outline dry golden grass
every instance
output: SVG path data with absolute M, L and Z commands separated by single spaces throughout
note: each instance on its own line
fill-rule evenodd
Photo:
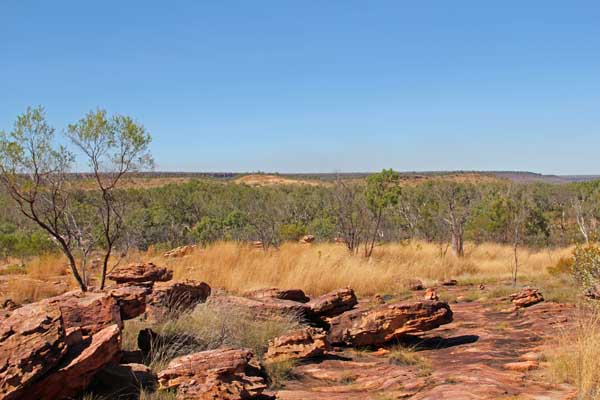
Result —
M 452 278 L 471 283 L 510 280 L 513 256 L 511 247 L 495 244 L 467 245 L 465 258 L 459 260 L 450 254 L 441 257 L 439 245 L 414 241 L 408 244 L 390 244 L 378 247 L 370 259 L 350 254 L 343 245 L 327 244 L 305 245 L 289 243 L 267 252 L 245 245 L 222 241 L 203 249 L 197 248 L 194 253 L 186 257 L 177 259 L 166 259 L 159 255 L 148 255 L 155 262 L 167 265 L 174 270 L 175 278 L 179 279 L 188 278 L 204 280 L 216 288 L 222 287 L 229 291 L 238 292 L 265 287 L 301 288 L 311 295 L 317 295 L 340 287 L 351 286 L 361 295 L 372 295 L 378 293 L 396 293 L 402 290 L 402 280 L 409 278 L 418 278 L 429 284 L 442 279 Z M 560 257 L 568 257 L 573 249 L 564 249 L 520 250 L 520 279 L 526 280 L 548 276 L 547 267 L 554 265 Z
M 548 354 L 551 374 L 558 383 L 569 383 L 575 385 L 578 391 L 578 399 L 595 400 L 600 400 L 600 310 L 596 308 L 591 308 L 584 306 L 581 310 L 580 318 L 575 329 L 558 336 L 559 342 L 554 351 Z
M 45 280 L 32 279 L 27 277 L 19 276 L 21 277 L 12 277 L 7 280 L 5 293 L 0 296 L 0 301 L 4 298 L 9 298 L 18 304 L 31 303 L 46 298 L 58 295 L 68 290 L 68 286 L 64 285 L 55 285 Z
M 243 244 L 231 242 L 220 242 L 205 248 L 196 248 L 192 254 L 182 258 L 164 258 L 162 254 L 154 251 L 131 253 L 123 263 L 131 261 L 152 261 L 160 265 L 166 265 L 173 269 L 175 279 L 196 279 L 206 281 L 214 288 L 222 288 L 237 293 L 264 287 L 299 288 L 311 295 L 318 295 L 337 288 L 349 286 L 355 289 L 359 295 L 396 294 L 404 292 L 403 281 L 409 278 L 419 278 L 428 286 L 439 280 L 451 278 L 458 279 L 461 283 L 502 282 L 510 280 L 513 256 L 511 247 L 495 244 L 467 245 L 464 258 L 458 259 L 449 253 L 442 257 L 439 245 L 419 242 L 389 244 L 378 247 L 370 259 L 350 254 L 343 245 L 329 244 L 304 245 L 295 243 L 286 243 L 279 248 L 265 251 Z M 0 296 L 35 301 L 47 296 L 45 290 L 39 287 L 43 281 L 63 279 L 66 288 L 76 288 L 60 255 L 50 255 L 33 259 L 27 263 L 26 274 L 8 278 L 14 281 Z M 538 250 L 520 249 L 520 283 L 537 283 L 541 288 L 556 291 L 556 300 L 569 297 L 560 293 L 563 289 L 571 293 L 570 287 L 548 274 L 547 268 L 556 264 L 559 259 L 571 256 L 572 248 Z

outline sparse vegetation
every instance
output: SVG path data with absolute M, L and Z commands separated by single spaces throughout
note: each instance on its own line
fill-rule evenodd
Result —
M 555 380 L 559 383 L 571 383 L 578 389 L 578 399 L 595 400 L 600 399 L 600 311 L 596 308 L 585 308 L 581 310 L 580 318 L 574 331 L 566 332 L 562 335 L 558 335 L 558 345 L 555 350 L 547 355 L 550 363 L 550 370 Z
M 266 350 L 268 341 L 298 326 L 298 321 L 293 317 L 271 320 L 257 319 L 243 310 L 229 307 L 225 310 L 217 306 L 208 303 L 199 305 L 191 312 L 183 314 L 174 319 L 168 316 L 161 322 L 150 324 L 140 320 L 127 321 L 123 334 L 123 348 L 131 350 L 137 349 L 137 335 L 141 329 L 150 328 L 160 336 L 161 340 L 154 344 L 151 353 L 146 361 L 153 370 L 158 371 L 168 363 L 171 359 L 184 354 L 213 349 L 223 346 L 241 347 L 251 349 L 260 359 Z

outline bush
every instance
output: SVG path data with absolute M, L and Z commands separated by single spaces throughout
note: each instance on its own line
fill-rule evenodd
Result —
M 589 245 L 591 246 L 577 246 L 574 251 L 572 273 L 577 282 L 585 288 L 592 287 L 599 283 L 600 283 L 600 247 Z
M 555 265 L 547 267 L 547 270 L 549 274 L 554 276 L 572 273 L 573 269 L 574 261 L 573 257 L 560 257 Z
M 306 235 L 307 231 L 306 226 L 300 223 L 292 223 L 290 224 L 285 224 L 281 226 L 280 231 L 280 235 L 283 240 L 288 241 L 298 241 L 302 236 Z

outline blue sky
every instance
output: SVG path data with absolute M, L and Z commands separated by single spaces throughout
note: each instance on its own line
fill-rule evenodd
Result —
M 16 116 L 30 105 L 45 105 L 49 120 L 60 129 L 97 106 L 138 118 L 154 136 L 152 149 L 159 170 L 184 171 L 254 171 L 305 172 L 372 171 L 390 167 L 399 170 L 523 170 L 564 174 L 600 174 L 600 1 L 425 1 L 211 1 L 56 1 L 4 0 L 0 2 L 0 129 L 9 130 Z

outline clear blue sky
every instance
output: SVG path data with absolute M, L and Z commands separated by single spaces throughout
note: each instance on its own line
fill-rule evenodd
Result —
M 600 1 L 583 1 L 335 1 L 80 1 L 4 0 L 0 2 L 0 129 L 9 130 L 16 115 L 31 105 L 45 105 L 50 121 L 59 129 L 97 106 L 136 117 L 154 135 L 152 150 L 161 171 L 265 171 L 296 172 L 371 171 L 389 167 L 399 170 L 523 170 L 564 174 L 600 174 Z

